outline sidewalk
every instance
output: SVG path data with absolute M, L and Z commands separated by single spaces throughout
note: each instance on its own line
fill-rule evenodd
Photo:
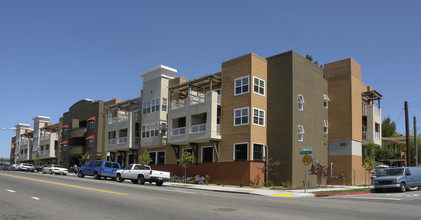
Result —
M 353 186 L 329 186 L 329 188 L 325 188 L 307 189 L 305 194 L 304 189 L 296 190 L 279 190 L 261 189 L 227 186 L 209 185 L 189 184 L 169 182 L 165 182 L 164 185 L 166 186 L 184 188 L 203 190 L 218 192 L 246 194 L 274 197 L 317 197 L 310 192 L 322 191 L 326 191 L 326 194 L 329 194 L 329 191 L 345 190 L 358 189 L 362 189 L 367 187 Z

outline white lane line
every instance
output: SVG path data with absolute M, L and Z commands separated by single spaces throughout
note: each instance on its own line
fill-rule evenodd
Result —
M 16 191 L 8 189 L 6 190 L 9 192 L 16 192 Z
M 349 197 L 347 198 L 354 199 L 366 199 L 381 200 L 400 200 L 402 199 L 394 198 L 384 198 L 368 197 Z M 346 197 L 341 197 L 344 198 Z
M 30 197 L 35 200 L 41 200 L 37 197 Z

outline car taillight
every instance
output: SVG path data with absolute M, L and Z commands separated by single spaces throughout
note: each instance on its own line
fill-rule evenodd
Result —
M 150 170 L 150 176 L 152 174 L 152 170 Z
M 56 170 L 60 170 L 58 169 L 53 169 Z
M 101 172 L 103 172 L 103 168 L 101 168 Z

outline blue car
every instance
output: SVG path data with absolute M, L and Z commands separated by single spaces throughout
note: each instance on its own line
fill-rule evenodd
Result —
M 117 170 L 121 169 L 121 168 L 120 164 L 116 162 L 106 161 L 88 161 L 81 167 L 78 173 L 78 177 L 82 178 L 86 175 L 88 176 L 92 176 L 96 179 L 100 179 L 102 177 L 108 178 L 115 179 Z

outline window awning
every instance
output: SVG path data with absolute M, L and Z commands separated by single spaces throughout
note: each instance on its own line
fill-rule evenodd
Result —
M 59 144 L 63 145 L 67 145 L 68 143 L 68 141 L 64 141 Z
M 87 140 L 94 140 L 96 138 L 94 137 L 96 136 L 92 135 L 84 139 Z
M 90 118 L 85 121 L 95 121 L 96 119 L 96 117 L 94 116 Z
M 67 124 L 65 125 L 63 125 L 62 128 L 69 128 L 69 125 Z

